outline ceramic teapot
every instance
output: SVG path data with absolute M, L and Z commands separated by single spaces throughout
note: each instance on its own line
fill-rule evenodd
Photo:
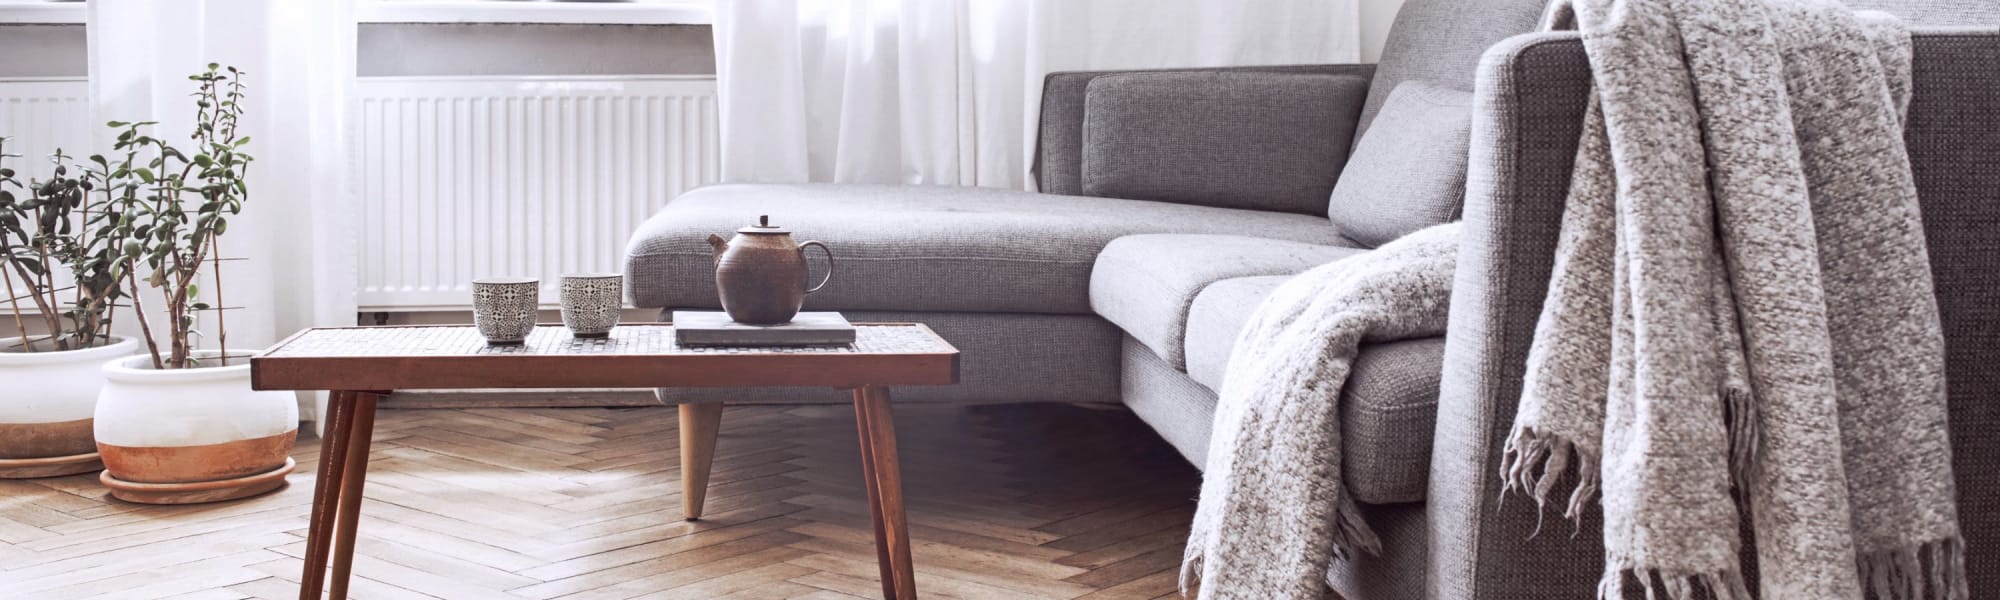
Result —
M 732 240 L 726 241 L 718 235 L 711 234 L 707 240 L 713 248 L 717 287 L 722 307 L 734 321 L 747 324 L 780 324 L 789 322 L 800 310 L 805 296 L 825 287 L 832 275 L 832 253 L 826 245 L 817 241 L 794 243 L 790 230 L 770 225 L 768 215 L 762 215 L 757 224 L 741 228 Z M 828 271 L 817 284 L 809 286 L 805 249 L 809 246 L 818 246 L 828 256 Z

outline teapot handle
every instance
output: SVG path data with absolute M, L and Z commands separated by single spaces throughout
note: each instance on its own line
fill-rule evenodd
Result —
M 819 247 L 825 254 L 828 260 L 828 270 L 819 283 L 805 290 L 806 295 L 821 290 L 830 280 L 833 272 L 834 258 L 833 254 L 828 246 L 818 241 L 805 241 L 798 246 L 802 255 L 806 247 L 813 246 Z

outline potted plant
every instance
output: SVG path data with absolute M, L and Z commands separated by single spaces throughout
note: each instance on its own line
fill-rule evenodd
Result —
M 94 407 L 104 380 L 99 368 L 106 360 L 134 354 L 137 340 L 110 336 L 114 304 L 122 294 L 118 281 L 123 240 L 109 228 L 91 226 L 103 220 L 104 204 L 93 205 L 91 193 L 98 181 L 94 172 L 74 172 L 68 156 L 58 150 L 52 158 L 54 178 L 21 182 L 13 169 L 0 166 L 0 282 L 13 337 L 0 337 L 0 429 L 0 478 L 48 477 L 87 472 L 102 468 L 92 437 Z M 0 137 L 0 161 L 17 156 L 4 153 L 6 139 Z
M 243 150 L 251 139 L 238 133 L 245 88 L 238 69 L 211 64 L 207 71 L 190 77 L 198 83 L 191 153 L 149 133 L 152 122 L 109 122 L 119 133 L 113 150 L 123 154 L 115 160 L 91 157 L 106 179 L 105 194 L 115 208 L 103 220 L 124 239 L 122 276 L 145 341 L 146 353 L 103 365 L 106 380 L 95 412 L 95 436 L 106 469 L 99 479 L 119 499 L 148 503 L 186 503 L 225 500 L 263 493 L 280 487 L 295 464 L 289 457 L 299 421 L 293 393 L 251 391 L 248 353 L 227 347 L 218 241 L 249 196 L 245 177 L 253 158 Z M 216 322 L 214 349 L 199 349 L 201 318 L 212 315 Z M 147 289 L 159 289 L 162 305 L 157 323 L 139 300 Z M 155 324 L 167 341 L 163 348 L 155 339 Z

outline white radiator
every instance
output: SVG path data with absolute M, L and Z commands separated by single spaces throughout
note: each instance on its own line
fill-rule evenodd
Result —
M 24 79 L 0 78 L 0 137 L 7 137 L 3 150 L 7 154 L 18 156 L 5 159 L 3 165 L 16 171 L 15 179 L 25 186 L 32 181 L 46 179 L 53 175 L 53 164 L 47 160 L 59 147 L 78 164 L 84 164 L 92 153 L 91 142 L 92 123 L 88 82 L 82 78 Z M 24 293 L 26 288 L 17 282 L 20 292 L 0 289 L 0 300 Z M 9 188 L 18 197 L 27 194 L 23 189 Z M 11 321 L 0 332 L 13 330 Z M 0 337 L 12 334 L 0 333 Z
M 556 287 L 561 273 L 621 271 L 624 243 L 639 224 L 680 192 L 716 181 L 720 167 L 713 77 L 398 77 L 358 79 L 352 169 L 360 205 L 359 304 L 363 311 L 463 309 L 470 305 L 470 281 L 483 276 L 519 275 L 540 277 L 544 306 L 557 305 Z
M 88 82 L 83 79 L 0 79 L 0 137 L 6 137 L 4 153 L 19 156 L 6 159 L 4 165 L 17 171 L 16 178 L 24 185 L 32 179 L 45 179 L 52 174 L 53 165 L 47 159 L 59 147 L 77 163 L 84 163 L 94 150 L 90 147 L 91 124 Z

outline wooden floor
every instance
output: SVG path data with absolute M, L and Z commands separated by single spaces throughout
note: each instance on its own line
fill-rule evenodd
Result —
M 668 407 L 532 409 L 385 410 L 378 419 L 353 590 L 358 598 L 738 598 L 747 599 L 880 597 L 851 410 L 846 405 L 730 407 L 726 412 L 705 520 L 681 521 L 674 410 Z M 960 407 L 905 405 L 896 409 L 920 592 L 927 598 L 1151 598 L 1171 594 L 1198 483 L 1197 472 L 1127 412 L 1061 405 Z M 306 434 L 295 453 L 300 469 L 288 488 L 264 497 L 216 505 L 154 508 L 111 501 L 92 476 L 0 482 L 0 598 L 296 598 L 317 439 Z

